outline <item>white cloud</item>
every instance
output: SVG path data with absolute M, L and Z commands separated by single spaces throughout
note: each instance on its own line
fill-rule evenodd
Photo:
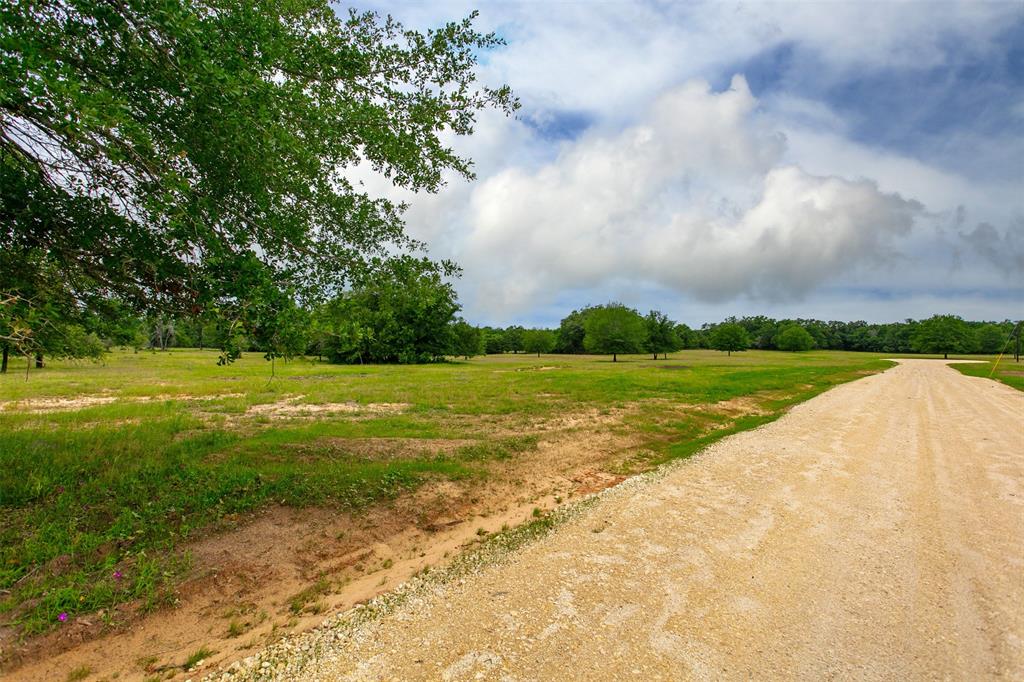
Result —
M 1000 308 L 997 292 L 984 307 L 985 294 L 1020 287 L 1014 259 L 1019 240 L 1021 140 L 1014 130 L 972 129 L 970 120 L 932 136 L 918 120 L 897 122 L 871 144 L 872 122 L 842 97 L 872 98 L 864 83 L 950 65 L 952 44 L 958 59 L 1000 62 L 998 35 L 1024 15 L 1019 3 L 944 2 L 940 10 L 918 3 L 603 3 L 563 3 L 540 8 L 536 3 L 484 3 L 478 25 L 507 37 L 509 46 L 487 55 L 480 74 L 486 83 L 508 82 L 524 100 L 523 121 L 484 113 L 473 137 L 452 142 L 475 161 L 479 180 L 471 185 L 456 179 L 438 195 L 411 196 L 367 176 L 367 188 L 410 203 L 409 232 L 428 242 L 433 256 L 456 259 L 466 270 L 458 288 L 469 319 L 497 323 L 550 321 L 559 309 L 615 297 L 642 308 L 658 305 L 691 321 L 688 309 L 718 320 L 735 305 L 745 311 L 798 315 L 801 308 L 820 316 L 833 305 L 838 317 L 899 318 L 945 300 L 960 314 Z M 411 26 L 425 28 L 469 13 L 470 3 L 450 2 L 384 7 Z M 589 125 L 579 137 L 567 141 L 547 139 L 527 122 L 557 121 L 569 113 Z M 706 81 L 742 68 L 747 63 L 768 91 L 760 100 L 741 77 L 726 92 L 712 92 Z M 916 140 L 899 151 L 883 146 L 902 126 Z M 980 113 L 993 103 L 978 101 Z
M 909 233 L 921 205 L 881 191 L 872 181 L 811 175 L 794 166 L 778 166 L 785 149 L 784 140 L 762 124 L 755 112 L 758 103 L 739 76 L 727 92 L 713 93 L 705 82 L 693 81 L 663 95 L 641 123 L 614 135 L 586 135 L 564 149 L 555 161 L 536 169 L 510 168 L 489 178 L 473 192 L 466 246 L 461 259 L 469 277 L 481 284 L 477 296 L 490 307 L 515 313 L 548 301 L 562 289 L 588 287 L 617 279 L 654 283 L 707 300 L 725 300 L 744 293 L 778 300 L 800 296 L 843 272 L 889 259 L 892 239 Z

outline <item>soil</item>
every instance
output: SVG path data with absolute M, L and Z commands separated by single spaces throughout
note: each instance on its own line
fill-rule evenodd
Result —
M 537 448 L 487 464 L 490 474 L 482 480 L 428 482 L 412 494 L 355 515 L 328 509 L 269 508 L 258 514 L 228 520 L 236 527 L 217 532 L 185 548 L 191 554 L 194 571 L 177 592 L 177 605 L 139 616 L 134 605 L 126 605 L 117 616 L 120 627 L 105 626 L 97 616 L 84 617 L 54 632 L 21 642 L 13 631 L 0 632 L 0 652 L 4 680 L 62 680 L 71 670 L 88 668 L 96 678 L 146 679 L 157 673 L 163 680 L 193 677 L 180 664 L 201 647 L 216 652 L 205 659 L 204 666 L 228 664 L 286 635 L 314 628 L 328 614 L 352 607 L 396 586 L 417 573 L 443 564 L 487 535 L 529 520 L 535 514 L 623 481 L 623 463 L 636 451 L 637 441 L 616 428 L 634 406 L 610 411 L 590 410 L 516 426 L 508 434 L 539 436 Z M 392 438 L 335 439 L 339 450 L 376 457 L 445 452 L 475 442 Z M 295 404 L 293 398 L 268 406 L 264 414 L 293 416 L 290 407 L 319 407 Z M 480 427 L 493 435 L 503 433 L 501 425 L 486 423 Z M 389 403 L 381 412 L 397 409 Z

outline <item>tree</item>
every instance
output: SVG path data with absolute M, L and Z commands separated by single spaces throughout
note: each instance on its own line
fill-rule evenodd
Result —
M 724 323 L 719 325 L 711 332 L 709 340 L 710 347 L 716 350 L 727 352 L 728 355 L 735 351 L 743 351 L 750 347 L 751 342 L 748 334 L 744 328 L 738 324 L 734 323 Z
M 519 106 L 507 87 L 485 88 L 476 84 L 477 58 L 502 40 L 473 30 L 474 16 L 422 34 L 372 12 L 337 14 L 326 0 L 232 3 L 203 0 L 53 1 L 0 3 L 0 250 L 43 271 L 53 268 L 74 300 L 96 292 L 126 301 L 138 312 L 176 317 L 209 311 L 239 324 L 260 346 L 275 347 L 276 321 L 291 315 L 289 303 L 316 304 L 351 285 L 379 259 L 422 246 L 405 235 L 399 203 L 367 194 L 350 180 L 354 166 L 372 168 L 403 189 L 437 190 L 451 174 L 471 179 L 471 164 L 448 145 L 453 136 L 471 134 L 477 111 L 492 107 L 510 114 Z M 13 296 L 35 300 L 15 291 L 6 271 L 0 271 L 0 301 Z
M 506 349 L 504 331 L 499 328 L 496 329 L 487 327 L 483 329 L 484 339 L 484 349 L 487 354 L 499 354 L 504 353 Z
M 504 330 L 503 341 L 505 350 L 517 353 L 524 350 L 525 330 L 522 326 L 510 326 Z
M 559 328 L 556 333 L 556 339 L 555 352 L 566 354 L 580 354 L 584 352 L 585 320 L 595 308 L 589 306 L 572 312 L 561 320 Z
M 969 331 L 966 325 L 960 317 L 952 315 L 936 315 L 921 322 L 912 340 L 914 350 L 921 353 L 942 353 L 947 360 L 950 352 L 964 352 L 970 341 Z
M 778 349 L 784 351 L 804 351 L 812 349 L 816 345 L 814 339 L 808 331 L 801 326 L 795 324 L 786 327 L 774 337 L 775 344 Z
M 554 348 L 556 340 L 555 332 L 545 329 L 531 329 L 525 331 L 523 335 L 523 347 L 526 352 L 536 353 L 538 357 L 543 353 L 549 353 Z
M 975 331 L 976 345 L 978 352 L 985 354 L 996 354 L 1002 351 L 1007 341 L 1010 337 L 1010 331 L 994 324 L 984 324 Z
M 6 372 L 11 353 L 25 356 L 28 365 L 34 357 L 36 368 L 43 368 L 45 355 L 79 358 L 97 358 L 106 350 L 97 335 L 86 327 L 94 326 L 94 317 L 88 310 L 88 299 L 79 299 L 73 296 L 54 267 L 38 257 L 18 258 L 0 247 L 0 280 L 6 283 L 7 291 L 0 295 L 0 373 Z
M 680 341 L 675 331 L 675 324 L 663 312 L 651 310 L 644 319 L 646 334 L 646 341 L 644 345 L 646 351 L 652 353 L 654 359 L 656 360 L 659 353 L 674 352 L 680 348 Z
M 585 320 L 584 348 L 590 353 L 613 354 L 613 362 L 617 362 L 617 355 L 623 353 L 637 353 L 643 351 L 646 338 L 646 330 L 644 320 L 636 311 L 621 304 L 609 303 L 609 304 L 591 309 Z
M 452 350 L 452 323 L 459 308 L 454 290 L 445 279 L 458 272 L 451 263 L 439 264 L 409 256 L 381 261 L 373 272 L 361 278 L 354 289 L 341 295 L 329 303 L 322 315 L 326 320 L 328 339 L 324 352 L 335 362 L 416 363 L 438 361 Z
M 675 327 L 675 334 L 679 340 L 681 349 L 698 348 L 698 338 L 696 333 L 687 325 L 683 323 L 678 323 Z
M 484 349 L 484 342 L 483 333 L 480 328 L 471 325 L 460 317 L 452 325 L 451 334 L 453 355 L 461 356 L 468 360 L 472 356 L 480 355 Z

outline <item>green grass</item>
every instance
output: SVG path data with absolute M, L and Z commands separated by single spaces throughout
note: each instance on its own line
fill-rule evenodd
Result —
M 0 410 L 0 616 L 28 635 L 61 626 L 60 614 L 112 613 L 124 602 L 152 609 L 172 599 L 175 584 L 188 569 L 187 541 L 271 503 L 292 506 L 324 505 L 355 512 L 406 493 L 429 479 L 474 479 L 488 476 L 488 463 L 514 458 L 537 447 L 536 423 L 587 410 L 616 411 L 632 405 L 621 427 L 641 436 L 645 455 L 631 464 L 631 472 L 692 453 L 717 438 L 777 417 L 786 407 L 846 380 L 889 366 L 879 355 L 821 352 L 794 354 L 749 351 L 729 357 L 710 351 L 686 351 L 658 361 L 636 355 L 614 364 L 604 357 L 549 356 L 502 356 L 428 366 L 337 366 L 306 360 L 277 363 L 275 379 L 259 354 L 249 354 L 229 367 L 217 367 L 215 352 L 175 351 L 164 353 L 113 353 L 102 364 L 53 362 L 44 370 L 0 375 L 0 401 L 89 398 L 116 399 L 71 410 L 35 412 L 21 408 Z M 327 412 L 305 417 L 296 414 L 246 415 L 249 407 L 286 402 L 290 404 L 402 404 L 401 411 Z M 678 406 L 712 403 L 756 395 L 764 414 L 734 418 L 714 413 L 680 413 Z M 359 443 L 385 438 L 417 443 L 458 441 L 441 452 L 427 448 L 368 450 Z
M 192 668 L 197 664 L 215 654 L 216 652 L 204 646 L 194 652 L 187 658 L 182 667 L 187 670 Z
M 1014 363 L 1012 356 L 1008 357 L 1004 356 L 995 368 L 995 358 L 984 358 L 984 363 L 968 363 L 951 365 L 965 375 L 986 378 L 991 378 L 1006 384 L 1018 390 L 1024 391 L 1024 363 Z
M 75 682 L 87 679 L 92 673 L 92 669 L 88 666 L 83 665 L 70 670 L 66 677 L 67 682 Z

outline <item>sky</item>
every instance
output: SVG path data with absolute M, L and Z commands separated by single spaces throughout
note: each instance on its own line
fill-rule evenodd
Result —
M 406 218 L 409 234 L 428 243 L 431 257 L 453 259 L 464 271 L 456 286 L 466 319 L 477 324 L 555 326 L 565 314 L 584 305 L 619 301 L 645 312 L 654 308 L 690 325 L 753 314 L 883 322 L 950 312 L 974 320 L 1024 317 L 1024 3 L 657 2 L 369 2 L 357 6 L 390 14 L 410 28 L 427 29 L 478 11 L 477 29 L 497 32 L 508 44 L 480 56 L 479 77 L 485 85 L 509 84 L 523 104 L 515 118 L 485 111 L 472 137 L 451 139 L 453 148 L 474 160 L 475 181 L 454 177 L 436 194 L 409 195 L 379 178 L 364 178 L 369 190 L 410 203 Z

